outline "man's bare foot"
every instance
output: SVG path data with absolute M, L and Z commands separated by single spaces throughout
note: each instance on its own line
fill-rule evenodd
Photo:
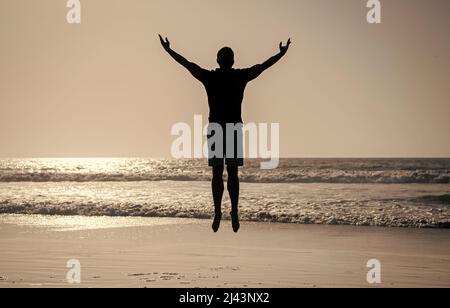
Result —
M 234 212 L 230 213 L 232 221 L 232 227 L 234 232 L 237 233 L 239 231 L 240 227 L 239 218 L 238 213 L 232 213 Z
M 216 213 L 214 219 L 212 226 L 212 228 L 215 233 L 219 230 L 221 221 L 222 215 L 221 213 Z

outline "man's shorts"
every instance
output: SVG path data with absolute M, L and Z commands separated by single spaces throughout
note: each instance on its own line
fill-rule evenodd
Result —
M 244 166 L 243 136 L 243 124 L 241 123 L 233 124 L 235 123 L 228 124 L 210 123 L 208 127 L 208 163 L 211 167 L 228 165 L 226 166 Z

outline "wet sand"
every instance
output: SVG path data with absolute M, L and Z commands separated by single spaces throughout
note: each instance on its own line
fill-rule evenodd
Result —
M 209 220 L 136 218 L 68 217 L 50 217 L 26 215 L 0 215 L 0 287 L 237 287 L 450 287 L 450 230 L 419 229 L 255 223 L 243 223 L 240 233 L 234 234 L 228 221 L 224 222 L 218 234 L 212 233 Z M 81 264 L 81 285 L 71 285 L 66 282 L 66 264 L 69 259 L 78 259 Z M 368 259 L 380 259 L 382 283 L 378 285 L 367 284 L 366 275 L 369 270 L 366 266 Z

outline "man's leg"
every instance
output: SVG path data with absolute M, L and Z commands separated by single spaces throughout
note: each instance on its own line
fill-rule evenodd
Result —
M 227 184 L 227 188 L 229 193 L 232 207 L 231 216 L 232 220 L 232 224 L 234 232 L 238 232 L 240 227 L 238 213 L 239 191 L 240 187 L 239 183 L 238 170 L 238 166 L 227 166 L 228 180 Z
M 223 165 L 221 166 L 213 166 L 213 170 L 212 189 L 215 209 L 215 216 L 214 221 L 212 227 L 214 232 L 217 232 L 220 226 L 221 216 L 222 218 L 221 206 L 224 189 L 223 177 L 224 167 Z

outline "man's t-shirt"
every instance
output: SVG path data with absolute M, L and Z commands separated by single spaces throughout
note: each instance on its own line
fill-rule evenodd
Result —
M 202 69 L 200 72 L 195 72 L 194 77 L 201 81 L 205 88 L 208 96 L 208 102 L 210 111 L 209 120 L 211 122 L 223 124 L 228 123 L 242 123 L 242 115 L 241 108 L 247 83 L 255 78 L 259 75 L 259 67 L 258 65 L 251 68 L 243 69 L 232 69 L 228 70 L 218 69 L 210 71 Z

